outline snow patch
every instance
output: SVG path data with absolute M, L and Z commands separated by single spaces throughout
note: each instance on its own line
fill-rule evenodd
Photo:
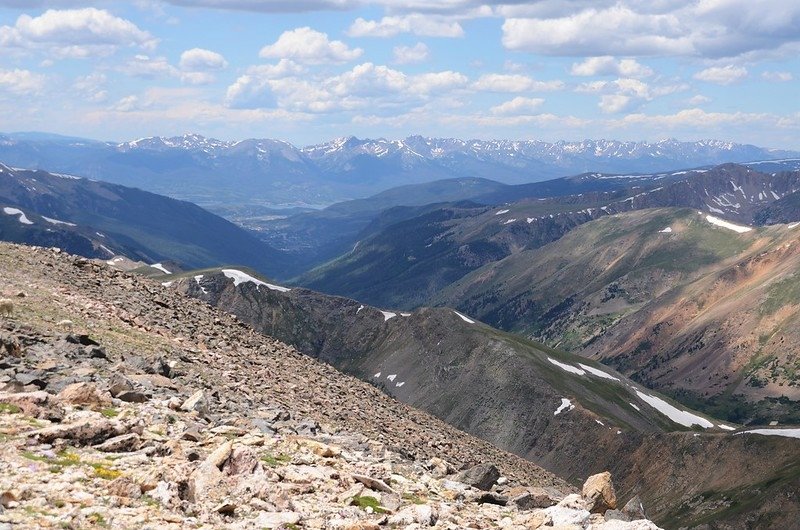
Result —
M 405 312 L 401 312 L 400 315 L 402 317 L 410 317 L 411 315 L 411 313 Z
M 728 425 L 722 424 L 718 424 L 717 427 L 727 431 L 733 431 L 737 428 Z
M 281 292 L 290 292 L 289 288 L 271 284 L 261 281 L 243 272 L 235 269 L 223 269 L 221 272 L 228 278 L 233 279 L 235 287 L 242 283 L 252 282 L 252 283 L 256 284 L 258 290 L 263 285 L 269 289 Z
M 68 222 L 55 219 L 44 216 L 42 216 L 43 219 L 49 223 L 56 225 L 60 225 L 73 226 L 71 227 L 78 226 L 74 223 Z
M 789 224 L 788 227 L 790 229 L 797 228 L 795 227 L 800 226 L 800 222 L 796 222 L 796 223 Z
M 374 373 L 374 378 L 380 378 L 382 373 L 382 371 L 381 373 L 380 371 L 375 374 Z
M 386 311 L 382 311 L 381 309 L 381 313 L 383 314 L 385 322 L 392 318 L 396 317 L 397 316 L 396 313 Z
M 694 424 L 704 428 L 714 427 L 712 423 L 706 419 L 686 411 L 677 408 L 660 398 L 646 394 L 636 390 L 637 395 L 644 401 L 674 422 L 687 427 L 692 427 Z
M 568 364 L 562 363 L 552 358 L 548 357 L 548 361 L 566 371 L 572 373 L 579 375 L 585 375 L 585 371 Z
M 633 403 L 629 402 L 629 406 L 630 404 L 635 410 L 640 411 L 640 408 L 636 405 Z
M 401 387 L 405 384 L 404 380 L 403 382 L 398 382 L 396 385 L 397 388 Z
M 10 215 L 19 215 L 19 221 L 21 224 L 30 225 L 35 224 L 28 219 L 24 212 L 16 208 L 5 207 L 3 210 L 5 214 Z
M 513 218 L 511 219 L 509 219 L 504 222 L 503 225 L 507 225 L 515 222 L 517 220 Z
M 619 379 L 603 371 L 593 367 L 580 363 L 577 364 L 584 370 L 598 377 L 615 381 L 619 381 Z
M 496 212 L 495 215 L 501 215 L 509 212 L 511 210 L 505 209 L 504 209 Z
M 734 231 L 738 233 L 743 233 L 751 231 L 753 228 L 734 224 L 729 222 L 710 215 L 706 215 L 706 220 L 712 224 Z
M 162 286 L 169 287 L 175 282 L 172 281 L 162 282 Z
M 672 231 L 673 231 L 671 227 L 667 227 L 659 231 L 659 233 L 672 233 Z
M 386 377 L 387 379 L 388 380 L 394 382 L 397 376 L 397 374 L 391 374 Z
M 470 324 L 475 324 L 475 321 L 460 313 L 456 311 L 453 311 L 454 313 L 464 321 Z
M 200 288 L 203 293 L 204 294 L 208 294 L 206 289 L 204 288 L 200 282 L 200 280 L 205 276 L 201 274 L 202 275 L 198 275 L 194 276 L 194 279 L 197 284 Z
M 569 411 L 575 408 L 574 407 L 574 406 L 569 399 L 563 398 L 561 398 L 561 403 L 554 413 L 554 416 L 559 414 L 564 411 Z
M 796 438 L 800 439 L 800 428 L 793 429 L 756 429 L 740 432 L 735 435 L 746 434 L 756 434 L 768 436 L 779 436 L 783 437 Z
M 364 308 L 364 305 L 360 305 L 356 312 L 357 315 L 361 310 L 365 309 Z
M 159 270 L 165 273 L 166 274 L 172 274 L 172 272 L 167 269 L 160 263 L 157 263 L 150 265 L 151 267 Z

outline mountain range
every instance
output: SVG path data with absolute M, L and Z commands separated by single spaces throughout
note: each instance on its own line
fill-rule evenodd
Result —
M 666 140 L 652 143 L 603 140 L 587 140 L 579 142 L 558 142 L 495 140 L 461 140 L 413 136 L 400 140 L 341 138 L 322 144 L 299 148 L 283 141 L 267 139 L 223 141 L 192 134 L 172 138 L 153 137 L 124 142 L 103 142 L 50 135 L 49 134 L 0 134 L 0 159 L 13 166 L 44 169 L 138 187 L 212 208 L 239 205 L 325 205 L 345 199 L 364 197 L 394 187 L 452 178 L 487 178 L 509 184 L 526 183 L 591 171 L 610 173 L 654 172 L 724 163 L 799 157 L 798 153 L 712 140 L 689 142 Z

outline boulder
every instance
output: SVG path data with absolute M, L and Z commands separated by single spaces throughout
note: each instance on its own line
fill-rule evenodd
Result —
M 99 444 L 115 436 L 121 434 L 122 428 L 116 423 L 103 418 L 90 418 L 85 420 L 67 424 L 57 425 L 33 431 L 29 434 L 41 443 L 51 443 L 58 439 L 70 440 L 74 445 L 94 445 Z
M 100 392 L 94 384 L 83 382 L 67 385 L 56 397 L 59 402 L 98 408 L 101 407 L 106 407 L 111 405 L 111 399 Z
M 203 415 L 208 414 L 208 403 L 205 395 L 202 390 L 199 390 L 186 399 L 181 406 L 181 410 L 188 412 L 195 411 Z
M 458 473 L 453 479 L 479 489 L 489 491 L 492 487 L 500 477 L 500 473 L 496 466 L 492 464 L 481 464 Z
M 641 498 L 637 494 L 625 504 L 621 511 L 626 515 L 632 520 L 647 519 L 644 508 Z
M 582 497 L 587 501 L 589 511 L 593 513 L 605 513 L 608 509 L 617 509 L 617 499 L 611 479 L 611 473 L 606 471 L 589 477 L 584 484 L 582 490 Z
M 95 446 L 94 448 L 100 451 L 107 452 L 130 452 L 138 450 L 141 444 L 141 439 L 139 435 L 135 433 L 129 433 L 111 438 L 100 444 Z
M 411 505 L 402 509 L 398 512 L 388 518 L 388 525 L 406 526 L 416 524 L 423 526 L 434 526 L 438 520 L 438 512 L 432 507 L 428 505 Z

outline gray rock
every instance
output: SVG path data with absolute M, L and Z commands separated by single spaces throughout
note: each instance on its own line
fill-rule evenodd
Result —
M 457 474 L 453 479 L 463 483 L 486 491 L 490 490 L 500 476 L 499 470 L 492 464 L 480 464 Z
M 484 504 L 493 504 L 502 506 L 506 506 L 508 503 L 508 497 L 495 492 L 485 491 L 478 496 L 475 500 L 477 503 Z
M 643 519 L 647 519 L 645 512 L 643 504 L 641 499 L 637 494 L 625 504 L 621 511 L 633 520 Z
M 619 510 L 607 510 L 604 515 L 606 521 L 616 520 L 626 522 L 630 522 L 632 519 L 626 514 Z
M 146 394 L 140 392 L 132 390 L 126 390 L 119 393 L 116 397 L 121 400 L 126 402 L 133 403 L 143 403 L 149 400 L 151 398 Z
M 199 390 L 191 395 L 181 406 L 181 410 L 188 411 L 186 412 L 196 411 L 202 415 L 208 415 L 208 403 L 205 395 L 202 390 Z
M 100 444 L 95 446 L 95 449 L 105 452 L 130 452 L 135 451 L 141 446 L 141 439 L 139 435 L 135 433 L 130 433 L 111 438 Z

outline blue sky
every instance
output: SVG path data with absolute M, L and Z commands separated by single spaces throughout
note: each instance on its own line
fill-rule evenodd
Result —
M 795 0 L 512 0 L 504 3 L 467 0 L 141 0 L 0 0 L 0 131 L 42 131 L 111 140 L 194 132 L 227 140 L 254 137 L 280 138 L 303 146 L 346 135 L 395 138 L 411 135 L 558 140 L 593 138 L 640 140 L 713 138 L 800 150 L 800 3 Z

